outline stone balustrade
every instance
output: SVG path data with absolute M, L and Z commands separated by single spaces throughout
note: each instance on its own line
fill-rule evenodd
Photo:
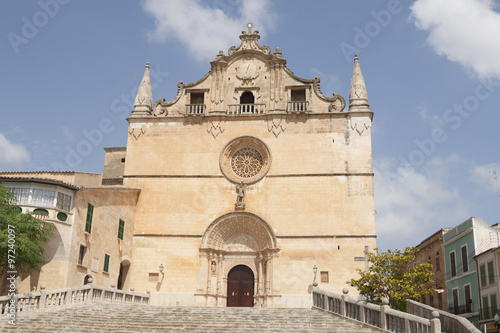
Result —
M 15 295 L 16 305 L 14 310 L 10 305 L 12 299 L 8 296 L 0 296 L 0 314 L 12 313 L 12 311 L 19 312 L 47 311 L 58 307 L 75 304 L 90 303 L 94 302 L 103 303 L 135 304 L 139 305 L 149 305 L 150 297 L 150 292 L 142 293 L 136 293 L 132 287 L 130 292 L 111 288 L 96 286 L 91 283 L 83 286 L 68 288 L 46 291 L 43 283 L 38 292 L 19 294 Z
M 439 313 L 439 319 L 441 323 L 442 327 L 442 331 L 446 332 L 461 333 L 480 333 L 481 331 L 477 328 L 468 320 L 466 318 L 455 315 L 443 310 L 436 309 L 430 306 L 412 300 L 408 300 L 408 312 L 412 314 L 417 315 L 424 318 L 430 318 L 435 310 Z
M 441 324 L 438 318 L 439 314 L 435 311 L 431 313 L 432 319 L 428 319 L 389 308 L 387 299 L 382 306 L 380 306 L 363 301 L 348 297 L 348 290 L 344 288 L 342 296 L 337 294 L 324 291 L 318 288 L 313 288 L 313 308 L 322 309 L 323 311 L 332 313 L 362 322 L 362 323 L 371 325 L 390 332 L 427 333 L 441 333 Z
M 307 101 L 295 101 L 291 102 L 288 102 L 287 108 L 287 112 L 290 113 L 294 113 L 307 112 L 309 111 L 308 106 L 309 108 L 309 102 Z
M 232 104 L 227 106 L 227 114 L 232 115 L 257 114 L 264 114 L 265 112 L 265 104 Z
M 205 115 L 206 106 L 203 104 L 187 104 L 185 107 L 185 114 L 188 115 Z

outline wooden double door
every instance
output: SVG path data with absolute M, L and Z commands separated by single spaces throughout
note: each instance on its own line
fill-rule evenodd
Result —
M 228 275 L 227 294 L 227 307 L 253 307 L 254 303 L 254 275 L 252 271 L 249 267 L 243 265 L 239 265 L 232 268 Z

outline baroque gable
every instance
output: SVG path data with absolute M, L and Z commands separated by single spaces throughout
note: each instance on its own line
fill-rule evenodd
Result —
M 153 117 L 212 116 L 265 116 L 270 114 L 319 113 L 339 112 L 343 111 L 346 105 L 345 99 L 340 95 L 335 93 L 329 98 L 320 90 L 320 78 L 306 79 L 297 76 L 286 66 L 286 62 L 278 47 L 273 54 L 267 45 L 261 46 L 258 42 L 260 36 L 258 31 L 252 31 L 252 27 L 249 23 L 248 31 L 242 31 L 240 37 L 241 45 L 230 47 L 226 56 L 221 50 L 211 63 L 211 69 L 206 75 L 196 82 L 188 83 L 179 82 L 177 96 L 172 100 L 168 102 L 164 99 L 157 100 L 153 107 Z

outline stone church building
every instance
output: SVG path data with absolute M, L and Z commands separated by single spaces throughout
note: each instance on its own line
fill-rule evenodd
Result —
M 152 304 L 164 305 L 292 307 L 310 307 L 312 283 L 318 283 L 321 288 L 338 292 L 356 275 L 356 269 L 365 269 L 364 252 L 376 247 L 371 141 L 372 113 L 367 102 L 367 94 L 358 59 L 355 57 L 348 108 L 344 98 L 335 92 L 330 98 L 321 91 L 319 78 L 307 79 L 298 77 L 288 68 L 281 52 L 259 44 L 259 33 L 250 26 L 240 36 L 241 44 L 220 52 L 211 63 L 211 70 L 196 82 L 178 84 L 176 98 L 153 100 L 147 64 L 129 119 L 127 147 L 106 149 L 103 175 L 85 176 L 86 182 L 75 183 L 77 173 L 70 179 L 54 173 L 0 173 L 0 182 L 12 190 L 26 183 L 58 187 L 73 197 L 73 205 L 64 212 L 55 197 L 53 207 L 39 207 L 32 202 L 22 207 L 24 211 L 43 208 L 49 211 L 47 219 L 55 224 L 61 237 L 53 244 L 55 256 L 49 258 L 48 268 L 59 258 L 57 269 L 44 269 L 34 282 L 25 276 L 20 285 L 27 289 L 37 289 L 40 283 L 48 283 L 51 273 L 67 276 L 47 289 L 81 285 L 91 276 L 97 284 L 152 292 Z M 62 226 L 57 217 L 61 211 L 70 218 Z

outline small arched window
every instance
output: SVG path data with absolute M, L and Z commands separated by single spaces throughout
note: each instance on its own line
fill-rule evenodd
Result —
M 243 92 L 240 98 L 240 104 L 255 104 L 254 99 L 255 101 L 253 93 L 249 91 L 244 91 L 246 92 Z

